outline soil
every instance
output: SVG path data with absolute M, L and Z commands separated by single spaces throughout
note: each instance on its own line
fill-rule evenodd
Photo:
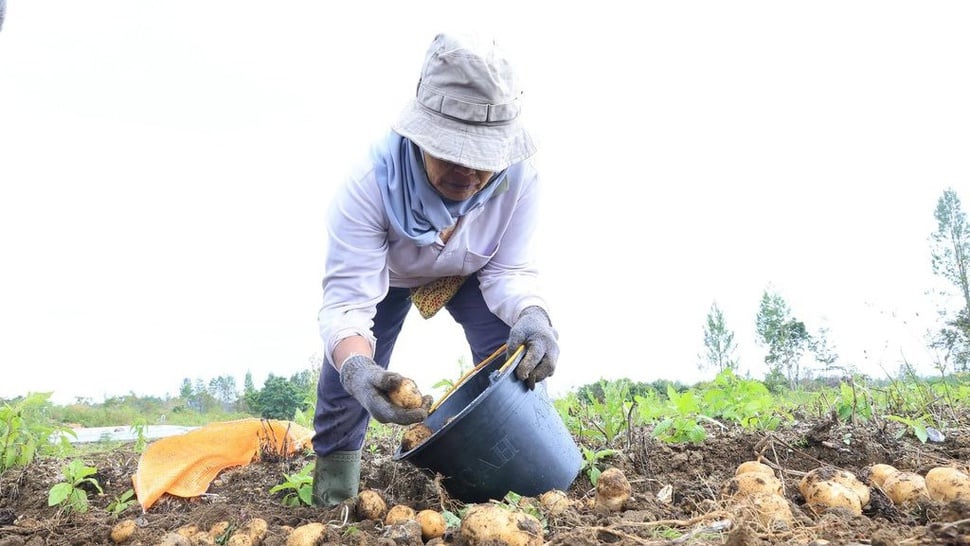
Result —
M 603 512 L 591 505 L 595 489 L 586 473 L 580 473 L 567 492 L 572 504 L 559 515 L 544 514 L 544 545 L 727 544 L 733 546 L 776 544 L 964 544 L 970 542 L 970 503 L 924 501 L 902 508 L 894 506 L 878 488 L 872 488 L 871 500 L 859 517 L 837 510 L 817 514 L 807 507 L 797 488 L 800 478 L 815 467 L 832 466 L 851 471 L 868 484 L 867 467 L 878 462 L 923 474 L 933 466 L 965 463 L 970 453 L 970 426 L 948 428 L 943 441 L 922 443 L 893 422 L 853 425 L 826 419 L 800 422 L 774 432 L 748 432 L 711 425 L 702 444 L 664 444 L 651 437 L 647 429 L 631 429 L 610 445 L 619 452 L 599 465 L 619 467 L 631 483 L 634 494 L 621 512 Z M 0 546 L 112 544 L 111 531 L 120 521 L 133 520 L 136 532 L 125 544 L 161 544 L 169 534 L 192 524 L 204 532 L 224 521 L 237 528 L 258 517 L 268 522 L 262 545 L 284 545 L 290 529 L 312 522 L 324 523 L 324 533 L 318 544 L 381 545 L 422 544 L 375 521 L 359 521 L 351 503 L 329 508 L 284 506 L 281 495 L 268 490 L 313 461 L 309 454 L 279 460 L 263 459 L 220 473 L 203 497 L 188 499 L 166 496 L 144 513 L 137 503 L 117 516 L 107 512 L 108 504 L 129 489 L 140 457 L 130 444 L 84 456 L 85 463 L 98 469 L 96 477 L 105 494 L 92 494 L 90 511 L 74 514 L 47 505 L 49 489 L 61 480 L 62 459 L 39 459 L 27 467 L 8 470 L 0 478 Z M 450 497 L 441 482 L 402 461 L 394 461 L 395 437 L 370 443 L 364 450 L 361 487 L 378 489 L 389 503 L 461 513 L 463 505 Z M 722 497 L 722 487 L 733 475 L 739 463 L 759 457 L 776 471 L 795 519 L 791 525 L 766 529 Z M 453 526 L 444 537 L 446 544 L 464 543 Z M 230 533 L 217 533 L 207 543 L 224 544 Z

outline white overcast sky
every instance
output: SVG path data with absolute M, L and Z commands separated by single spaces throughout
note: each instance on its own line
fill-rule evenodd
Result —
M 56 402 L 128 394 L 175 395 L 182 380 L 252 373 L 258 387 L 269 373 L 290 377 L 321 353 L 316 324 L 325 249 L 323 214 L 335 185 L 412 97 L 427 45 L 440 30 L 493 34 L 511 53 L 526 85 L 526 121 L 538 144 L 546 206 L 540 233 L 545 286 L 563 351 L 551 385 L 555 393 L 604 378 L 699 380 L 711 376 L 696 369 L 706 314 L 716 300 L 737 338 L 742 372 L 763 376 L 763 351 L 755 342 L 754 322 L 762 292 L 770 286 L 814 332 L 825 326 L 843 364 L 880 377 L 906 360 L 927 372 L 934 363 L 923 338 L 941 302 L 925 294 L 942 284 L 931 274 L 928 242 L 937 198 L 950 186 L 970 205 L 970 3 L 949 2 L 596 2 L 590 10 L 545 2 L 353 2 L 217 0 L 9 0 L 0 51 L 0 397 L 53 390 Z M 445 313 L 427 322 L 412 314 L 391 365 L 427 389 L 440 378 L 454 378 L 467 351 L 460 331 Z

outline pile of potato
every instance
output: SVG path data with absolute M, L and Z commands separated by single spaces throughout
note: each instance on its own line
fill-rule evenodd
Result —
M 735 475 L 722 486 L 721 492 L 722 498 L 735 502 L 733 509 L 747 519 L 753 519 L 767 529 L 788 528 L 793 521 L 793 515 L 789 504 L 783 493 L 783 484 L 775 475 L 771 467 L 759 461 L 747 461 L 740 464 L 736 469 Z
M 954 467 L 948 466 L 940 466 L 930 469 L 924 476 L 912 471 L 901 471 L 890 464 L 873 464 L 869 469 L 870 481 L 884 492 L 895 505 L 902 506 L 909 505 L 924 500 L 947 502 L 958 499 L 970 499 L 970 475 Z

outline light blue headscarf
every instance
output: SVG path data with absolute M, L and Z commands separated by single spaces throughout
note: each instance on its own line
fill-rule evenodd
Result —
M 398 234 L 411 240 L 418 246 L 432 245 L 440 231 L 455 224 L 458 219 L 470 211 L 478 207 L 495 195 L 507 189 L 505 182 L 507 169 L 495 174 L 484 188 L 467 200 L 455 201 L 442 197 L 429 182 L 424 168 L 422 151 L 408 139 L 391 131 L 385 148 L 375 148 L 381 156 L 375 158 L 375 164 L 383 164 L 385 169 L 376 169 L 377 180 L 383 195 L 385 209 L 392 227 Z

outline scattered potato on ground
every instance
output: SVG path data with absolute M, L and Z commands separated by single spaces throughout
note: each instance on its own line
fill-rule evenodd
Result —
M 401 451 L 404 452 L 410 451 L 419 445 L 432 435 L 432 431 L 428 426 L 423 423 L 416 423 L 407 427 L 402 436 L 401 445 Z
M 746 461 L 740 464 L 737 468 L 735 474 L 736 475 L 747 473 L 756 473 L 769 474 L 773 476 L 775 475 L 773 469 L 769 466 L 759 461 Z
M 558 515 L 562 513 L 569 507 L 570 503 L 567 494 L 560 490 L 554 489 L 541 494 L 539 497 L 540 504 L 547 513 L 551 515 Z
M 882 487 L 886 479 L 891 475 L 899 471 L 897 468 L 891 465 L 882 463 L 877 463 L 869 466 L 869 480 L 874 486 Z
M 728 480 L 722 488 L 721 494 L 725 497 L 746 496 L 758 493 L 775 494 L 783 495 L 783 483 L 773 474 L 767 474 L 756 472 L 747 472 L 738 474 Z
M 846 486 L 855 492 L 859 498 L 861 506 L 864 507 L 868 505 L 870 500 L 870 492 L 869 487 L 862 482 L 856 475 L 846 470 L 840 469 L 835 469 L 830 480 Z
M 420 524 L 422 539 L 425 541 L 443 536 L 447 527 L 447 523 L 443 515 L 437 511 L 429 509 L 418 511 L 415 517 L 416 521 Z
M 849 487 L 837 482 L 823 480 L 821 481 L 809 481 L 801 492 L 805 498 L 807 506 L 813 511 L 818 514 L 834 509 L 844 509 L 854 515 L 862 515 L 862 506 L 858 495 Z
M 249 537 L 253 544 L 259 544 L 264 539 L 268 529 L 268 524 L 266 520 L 258 517 L 248 522 L 235 533 L 238 534 L 244 534 Z
M 471 506 L 465 514 L 462 520 L 459 532 L 461 538 L 467 546 L 482 546 L 498 544 L 504 544 L 508 546 L 541 546 L 544 542 L 542 525 L 538 519 L 526 513 L 511 510 L 493 503 L 484 503 Z
M 929 498 L 929 496 L 923 476 L 914 472 L 904 471 L 898 471 L 885 478 L 881 487 L 886 494 L 895 505 L 902 505 L 914 502 L 921 498 Z
M 113 527 L 110 534 L 110 538 L 114 543 L 119 544 L 128 540 L 135 534 L 136 526 L 134 520 L 127 519 L 120 522 Z
M 807 490 L 811 490 L 814 483 L 819 482 L 832 482 L 839 483 L 853 491 L 859 499 L 861 506 L 865 506 L 869 503 L 870 497 L 870 492 L 868 487 L 851 472 L 839 468 L 826 466 L 817 468 L 810 471 L 800 480 L 799 489 L 804 497 L 808 498 Z
M 358 494 L 356 501 L 356 512 L 358 519 L 365 520 L 379 521 L 383 519 L 387 511 L 387 506 L 385 501 L 380 493 L 373 489 L 365 489 Z
M 416 518 L 416 512 L 412 507 L 401 504 L 396 504 L 387 513 L 384 519 L 385 525 L 393 525 L 402 523 Z
M 387 539 L 396 545 L 418 545 L 423 544 L 421 524 L 414 520 L 408 520 L 397 524 L 385 526 L 381 535 L 382 539 Z
M 794 518 L 790 505 L 785 497 L 779 494 L 771 493 L 754 493 L 742 499 L 734 509 L 747 519 L 753 519 L 766 529 L 771 530 L 787 529 L 793 522 Z
M 209 532 L 203 531 L 199 531 L 189 539 L 194 546 L 215 546 L 216 542 L 215 538 Z
M 970 476 L 954 467 L 935 467 L 927 472 L 924 480 L 928 494 L 932 500 L 946 502 L 958 499 L 970 500 Z
M 318 522 L 313 522 L 296 527 L 288 536 L 286 540 L 286 546 L 316 546 L 325 533 L 325 524 Z
M 611 467 L 603 471 L 599 477 L 596 486 L 596 491 L 594 502 L 594 507 L 605 509 L 613 512 L 622 510 L 624 506 L 631 496 L 632 492 L 632 488 L 624 473 L 619 468 Z
M 208 534 L 214 539 L 218 538 L 224 535 L 229 528 L 231 524 L 227 521 L 220 521 L 213 524 L 209 529 Z
M 254 543 L 248 534 L 233 534 L 225 544 L 228 546 L 253 546 Z
M 423 397 L 415 382 L 411 379 L 407 378 L 403 378 L 400 384 L 394 389 L 388 392 L 388 397 L 393 404 L 400 407 L 410 409 L 420 408 L 423 403 Z
M 157 546 L 191 546 L 191 542 L 187 536 L 179 532 L 172 532 L 165 535 L 159 543 L 157 543 Z

